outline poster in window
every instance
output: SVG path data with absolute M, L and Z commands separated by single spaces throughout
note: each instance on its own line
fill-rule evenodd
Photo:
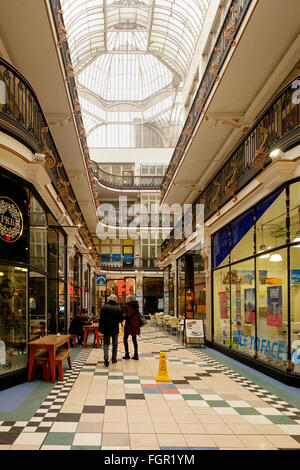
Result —
M 252 289 L 245 289 L 244 294 L 245 318 L 245 323 L 255 323 L 255 289 L 251 288 Z
M 220 311 L 221 319 L 227 319 L 229 318 L 228 313 L 228 300 L 227 293 L 222 291 L 220 293 L 219 291 L 220 307 Z
M 282 286 L 272 286 L 267 288 L 268 307 L 267 324 L 268 326 L 282 327 Z

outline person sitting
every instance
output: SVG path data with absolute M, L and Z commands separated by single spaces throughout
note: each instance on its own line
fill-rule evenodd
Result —
M 109 359 L 108 354 L 109 352 L 110 338 L 112 338 L 112 363 L 116 363 L 117 361 L 118 340 L 119 330 L 119 323 L 122 323 L 123 319 L 122 311 L 118 304 L 118 300 L 117 296 L 112 294 L 108 299 L 108 303 L 102 307 L 100 315 L 99 326 L 99 330 L 104 336 L 104 363 L 107 368 L 109 364 Z
M 91 325 L 91 321 L 88 321 L 87 314 L 87 309 L 83 308 L 80 313 L 75 316 L 70 325 L 69 332 L 69 334 L 76 335 L 78 338 L 78 344 L 81 346 L 83 342 L 84 336 L 84 331 L 83 326 L 87 325 Z

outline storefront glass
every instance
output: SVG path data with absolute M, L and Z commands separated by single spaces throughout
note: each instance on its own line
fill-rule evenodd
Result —
M 32 341 L 46 335 L 47 334 L 46 327 L 47 323 L 46 316 L 46 277 L 36 272 L 30 271 L 29 278 L 29 337 L 30 341 Z
M 227 346 L 249 356 L 256 358 L 278 368 L 300 373 L 300 316 L 298 306 L 300 298 L 300 181 L 284 186 L 216 234 L 213 238 L 212 245 L 213 270 L 214 342 Z M 226 261 L 227 265 L 218 270 Z M 235 262 L 241 260 L 240 264 Z
M 0 375 L 26 368 L 28 359 L 27 350 L 27 269 L 0 264 Z
M 287 249 L 269 253 L 269 258 L 258 257 L 257 262 L 257 285 L 258 289 L 257 310 L 257 348 L 258 358 L 275 365 L 286 368 L 288 364 L 288 324 L 287 320 L 288 314 L 287 298 L 288 290 Z
M 185 258 L 184 256 L 177 260 L 177 300 L 178 304 L 177 305 L 178 317 L 185 318 L 186 297 L 185 296 Z
M 292 359 L 292 369 L 296 372 L 300 373 L 300 311 L 299 307 L 300 303 L 300 244 L 291 249 L 291 276 L 290 280 L 291 290 L 291 337 Z

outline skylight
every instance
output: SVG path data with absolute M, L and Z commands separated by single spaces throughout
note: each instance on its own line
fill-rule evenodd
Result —
M 75 74 L 87 132 L 89 146 L 99 145 L 106 146 L 114 139 L 107 134 L 124 135 L 126 125 L 130 126 L 127 131 L 133 135 L 122 145 L 121 139 L 117 139 L 122 147 L 130 140 L 130 146 L 134 145 L 134 136 L 147 135 L 147 143 L 151 146 L 150 135 L 157 135 L 152 143 L 164 146 L 174 146 L 179 136 L 183 122 L 180 99 L 182 88 L 192 61 L 208 6 L 210 0 L 61 0 L 65 25 L 68 32 L 68 42 Z M 147 131 L 144 131 L 135 126 L 147 126 Z M 136 137 L 136 146 L 140 145 L 140 138 Z M 104 133 L 107 137 L 103 140 Z

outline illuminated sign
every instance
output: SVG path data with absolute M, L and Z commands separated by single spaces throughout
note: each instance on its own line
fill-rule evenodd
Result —
M 22 236 L 23 230 L 23 219 L 22 214 L 19 208 L 15 202 L 11 199 L 4 196 L 0 196 L 0 239 L 6 242 L 11 243 L 15 242 Z

